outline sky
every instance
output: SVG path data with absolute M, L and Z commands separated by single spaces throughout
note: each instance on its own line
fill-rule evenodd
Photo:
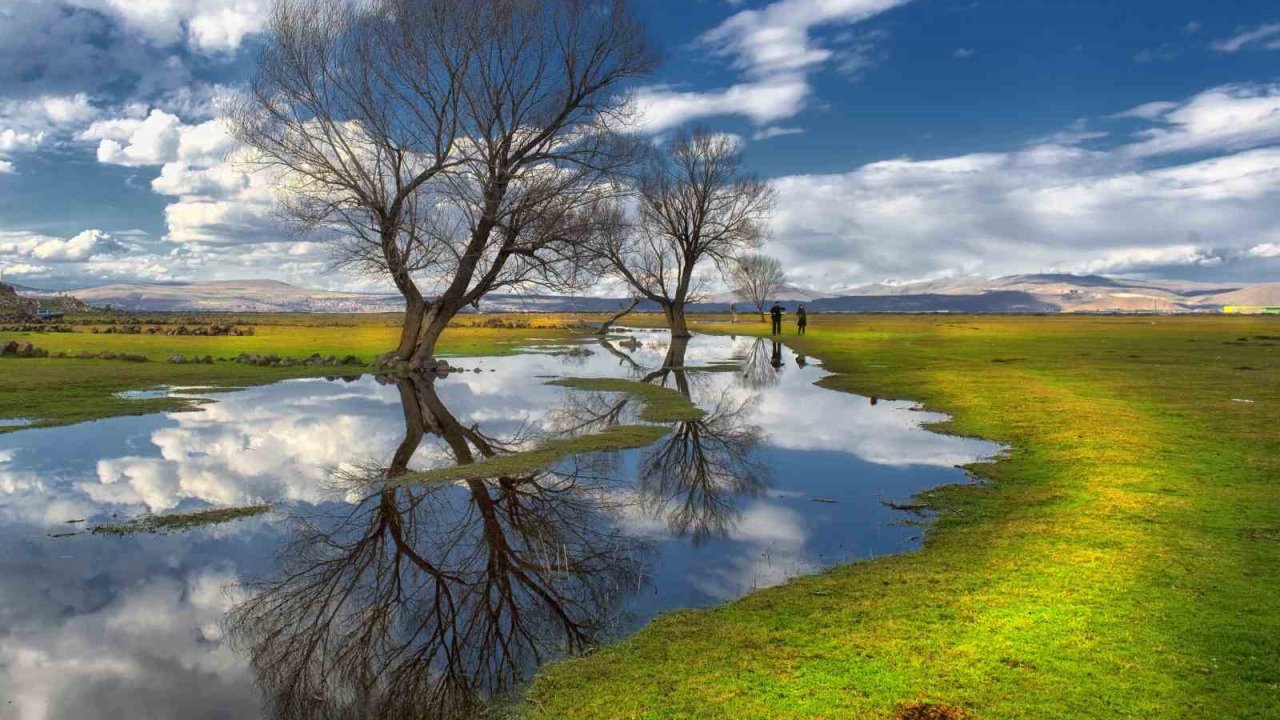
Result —
M 774 184 L 778 201 L 763 250 L 782 259 L 792 284 L 832 292 L 868 283 L 1041 272 L 1098 273 L 1229 283 L 1280 281 L 1280 6 L 1269 0 L 1125 0 L 635 0 L 663 61 L 655 74 L 632 88 L 655 143 L 691 122 L 741 137 L 746 167 Z M 324 244 L 295 236 L 281 226 L 271 183 L 228 160 L 235 147 L 217 116 L 218 101 L 250 78 L 272 0 L 0 0 L 0 265 L 7 283 L 62 290 L 112 282 L 271 278 L 326 289 L 379 289 L 369 281 L 332 271 Z

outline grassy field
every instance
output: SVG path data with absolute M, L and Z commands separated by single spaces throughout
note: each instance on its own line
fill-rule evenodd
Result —
M 826 381 L 832 389 L 919 400 L 954 417 L 940 429 L 1000 441 L 1012 447 L 1007 458 L 971 469 L 985 483 L 934 490 L 926 498 L 939 512 L 922 551 L 844 566 L 705 611 L 685 611 L 661 617 L 627 641 L 545 669 L 530 691 L 526 712 L 538 719 L 607 718 L 1280 718 L 1280 321 L 1274 318 L 1178 317 L 813 316 L 807 338 L 785 337 L 792 349 L 819 358 L 836 374 Z M 51 350 L 145 352 L 158 362 L 0 359 L 0 417 L 31 417 L 50 423 L 161 409 L 173 401 L 118 400 L 114 391 L 163 384 L 243 384 L 335 369 L 167 364 L 167 354 L 355 354 L 367 360 L 392 345 L 396 328 L 387 317 L 306 319 L 306 324 L 260 319 L 252 337 L 37 335 L 30 340 Z M 534 338 L 563 339 L 574 334 L 559 319 L 553 328 L 453 328 L 441 346 L 451 354 L 504 353 Z M 766 326 L 703 321 L 704 332 L 763 333 Z
M 31 343 L 52 353 L 108 352 L 144 354 L 148 362 L 62 358 L 0 358 L 0 419 L 22 418 L 42 427 L 121 415 L 175 410 L 189 405 L 185 400 L 169 398 L 126 399 L 115 396 L 120 391 L 162 386 L 235 386 L 271 382 L 293 377 L 362 372 L 363 368 L 303 367 L 262 367 L 223 361 L 210 365 L 173 364 L 166 361 L 172 354 L 232 358 L 242 353 L 304 358 L 314 353 L 341 358 L 352 354 L 367 362 L 395 346 L 399 336 L 398 317 L 387 315 L 210 315 L 193 319 L 208 324 L 228 324 L 253 328 L 253 336 L 138 335 L 93 333 L 92 329 L 104 330 L 108 325 L 77 325 L 73 333 L 0 333 L 0 345 L 11 340 Z M 553 315 L 526 317 L 485 315 L 464 318 L 446 331 L 439 346 L 442 356 L 500 355 L 515 352 L 522 345 L 541 340 L 562 340 L 578 334 L 570 327 L 579 319 Z M 476 323 L 496 320 L 529 327 L 507 328 L 482 327 Z M 19 428 L 0 426 L 0 433 Z
M 527 711 L 534 718 L 1187 718 L 1276 718 L 1280 707 L 1280 321 L 1260 318 L 817 316 L 806 339 L 786 338 L 792 349 L 820 358 L 838 374 L 827 381 L 835 389 L 917 399 L 954 417 L 940 429 L 1002 441 L 1013 448 L 1005 460 L 972 468 L 983 484 L 938 489 L 927 496 L 940 516 L 922 551 L 835 568 L 709 611 L 685 611 L 663 616 L 629 640 L 543 671 L 531 691 Z

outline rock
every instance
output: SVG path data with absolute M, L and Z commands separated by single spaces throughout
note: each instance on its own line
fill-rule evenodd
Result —
M 345 366 L 352 365 L 361 365 L 363 364 L 357 356 L 352 355 L 348 355 L 341 360 L 340 364 Z
M 15 354 L 19 357 L 27 358 L 32 357 L 35 350 L 35 347 L 29 342 L 20 342 L 15 350 Z
M 207 355 L 201 360 L 202 364 L 211 365 L 215 362 L 212 357 L 213 356 Z
M 10 341 L 4 344 L 3 348 L 0 348 L 0 354 L 5 355 L 12 355 L 16 354 L 19 344 L 17 341 Z
M 174 354 L 168 357 L 168 362 L 178 364 L 183 364 L 187 362 L 187 360 L 183 354 Z

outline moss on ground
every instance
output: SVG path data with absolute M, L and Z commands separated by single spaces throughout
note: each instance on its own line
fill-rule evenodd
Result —
M 152 534 L 179 532 L 196 528 L 221 524 L 270 512 L 270 505 L 260 504 L 256 505 L 215 509 L 186 513 L 176 513 L 147 516 L 121 523 L 106 524 L 98 525 L 91 530 L 93 534 L 117 535 Z
M 889 718 L 919 702 L 959 708 L 975 718 L 1275 718 L 1280 716 L 1280 479 L 1280 352 L 1261 338 L 1280 335 L 1276 318 L 1167 317 L 811 316 L 808 336 L 784 339 L 794 350 L 820 359 L 834 373 L 823 385 L 864 394 L 915 399 L 953 416 L 937 429 L 1004 442 L 1013 448 L 1006 458 L 970 468 L 986 483 L 938 488 L 922 498 L 941 512 L 921 551 L 833 568 L 713 609 L 668 613 L 622 643 L 544 669 L 529 692 L 531 718 L 779 718 Z M 750 326 L 703 323 L 701 329 L 748 334 Z

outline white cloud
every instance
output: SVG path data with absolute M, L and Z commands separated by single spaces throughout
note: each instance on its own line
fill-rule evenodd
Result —
M 790 127 L 771 126 L 758 131 L 752 135 L 752 139 L 758 141 L 778 137 L 802 134 L 806 132 L 804 128 Z
M 952 58 L 961 60 L 973 58 L 976 54 L 976 51 L 971 48 L 962 47 L 955 50 L 952 54 Z
M 21 233 L 0 233 L 0 260 L 7 260 L 12 258 L 55 263 L 82 262 L 99 255 L 118 254 L 128 249 L 110 235 L 98 229 L 88 229 L 70 238 L 61 238 L 42 235 Z M 19 272 L 10 266 L 9 272 Z
M 1272 50 L 1280 49 L 1280 23 L 1263 24 L 1263 25 L 1243 31 L 1234 36 L 1216 41 L 1210 44 L 1212 48 L 1221 52 L 1234 53 L 1247 48 L 1256 48 Z
M 731 64 L 746 75 L 746 79 L 727 88 L 707 91 L 677 91 L 665 86 L 641 88 L 637 94 L 646 127 L 656 132 L 696 118 L 735 115 L 746 116 L 759 126 L 795 115 L 803 108 L 812 90 L 806 74 L 832 61 L 845 73 L 855 75 L 871 63 L 879 36 L 847 37 L 846 47 L 834 49 L 817 44 L 812 32 L 822 26 L 856 24 L 905 3 L 910 0 L 779 0 L 759 9 L 741 10 L 699 38 L 714 53 L 731 59 Z
M 87 95 L 82 93 L 73 95 L 47 95 L 25 100 L 0 100 L 0 160 L 9 173 L 13 171 L 13 162 L 5 158 L 12 153 L 35 150 L 95 117 L 99 111 L 91 103 Z
M 14 167 L 12 162 L 0 159 L 0 174 L 10 174 L 14 172 Z
M 204 166 L 212 166 L 226 159 L 237 145 L 230 137 L 222 120 L 215 119 L 194 125 L 184 124 L 179 116 L 154 108 L 144 118 L 118 117 L 95 122 L 79 134 L 82 141 L 99 140 L 97 156 L 100 163 L 129 166 L 159 165 L 179 162 Z
M 821 289 L 834 289 L 858 282 L 946 273 L 997 275 L 1038 269 L 1122 271 L 1142 266 L 1207 261 L 1215 254 L 1200 246 L 1242 249 L 1260 242 L 1280 240 L 1280 148 L 1259 149 L 1155 170 L 1137 168 L 1119 152 L 1101 152 L 1055 146 L 1036 146 L 1016 152 L 979 154 L 928 161 L 904 159 L 869 164 L 849 173 L 786 177 L 774 181 L 779 197 L 770 247 L 787 265 L 793 281 Z M 1184 240 L 1191 232 L 1199 232 L 1203 242 L 1186 249 Z
M 1273 242 L 1260 244 L 1250 248 L 1247 252 L 1248 255 L 1260 258 L 1280 258 L 1280 243 Z
M 1255 85 L 1235 84 L 1217 87 L 1200 93 L 1183 103 L 1151 103 L 1131 109 L 1121 115 L 1158 121 L 1162 126 L 1143 131 L 1140 135 L 1142 139 L 1126 148 L 1126 154 L 1141 157 L 1182 152 L 1212 150 L 1234 150 L 1260 146 L 1280 141 L 1280 85 Z
M 245 37 L 263 29 L 269 16 L 270 0 L 70 0 L 70 4 L 102 12 L 118 20 L 128 29 L 155 43 L 166 45 L 184 43 L 193 50 L 208 53 L 229 52 L 238 49 Z

